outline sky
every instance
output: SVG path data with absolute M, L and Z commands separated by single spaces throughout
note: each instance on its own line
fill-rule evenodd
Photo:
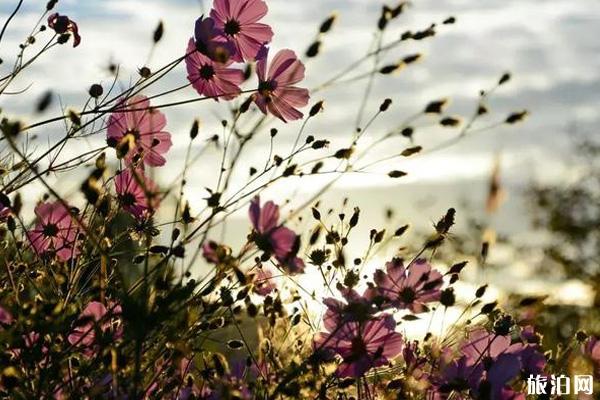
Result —
M 417 0 L 386 35 L 390 41 L 407 29 L 418 30 L 453 15 L 458 23 L 441 27 L 435 39 L 406 45 L 386 57 L 391 62 L 407 54 L 422 53 L 422 61 L 391 77 L 377 77 L 365 115 L 372 115 L 386 96 L 393 100 L 393 108 L 369 128 L 375 135 L 417 112 L 431 99 L 450 98 L 449 114 L 468 115 L 476 104 L 478 92 L 493 85 L 504 71 L 512 72 L 512 81 L 492 96 L 489 104 L 493 114 L 484 126 L 502 119 L 512 111 L 528 109 L 531 116 L 521 125 L 470 134 L 451 148 L 372 170 L 380 174 L 354 174 L 337 182 L 327 199 L 333 206 L 343 196 L 350 196 L 373 224 L 383 221 L 383 207 L 394 207 L 402 220 L 425 226 L 450 207 L 469 199 L 469 213 L 482 214 L 488 178 L 495 157 L 501 158 L 502 176 L 509 198 L 491 222 L 499 231 L 517 235 L 529 229 L 521 192 L 533 181 L 570 180 L 577 171 L 567 168 L 572 160 L 570 146 L 578 135 L 597 136 L 600 72 L 600 0 Z M 108 85 L 111 80 L 106 67 L 111 62 L 120 65 L 122 86 L 136 77 L 136 70 L 147 63 L 153 29 L 162 19 L 166 34 L 147 65 L 152 69 L 182 55 L 196 19 L 210 8 L 210 1 L 186 0 L 60 0 L 57 10 L 78 22 L 83 42 L 76 50 L 67 45 L 55 49 L 13 84 L 12 91 L 29 88 L 26 95 L 1 98 L 0 107 L 8 114 L 34 121 L 60 113 L 60 105 L 76 107 L 84 101 L 88 86 L 97 82 Z M 270 10 L 266 20 L 276 31 L 272 49 L 291 48 L 301 55 L 313 39 L 322 20 L 335 11 L 339 17 L 333 31 L 323 38 L 323 55 L 307 63 L 306 87 L 315 87 L 367 52 L 382 2 L 374 0 L 267 0 Z M 312 101 L 325 99 L 326 113 L 309 125 L 307 133 L 332 140 L 332 149 L 349 141 L 365 84 L 365 80 L 337 86 L 328 91 L 314 94 Z M 168 181 L 184 154 L 188 131 L 194 118 L 201 118 L 203 139 L 220 132 L 219 122 L 228 109 L 222 104 L 202 102 L 166 111 L 174 141 L 169 168 L 158 174 L 158 181 Z M 0 46 L 1 74 L 13 60 L 17 45 L 37 19 L 46 1 L 24 0 L 23 12 L 15 19 Z M 215 173 L 211 169 L 220 154 L 208 152 L 195 168 L 188 187 L 188 197 L 194 201 L 206 196 L 205 187 Z M 452 137 L 452 131 L 430 128 L 436 120 L 424 120 L 418 124 L 417 143 L 428 149 Z M 273 196 L 288 195 L 298 202 L 310 195 L 310 188 L 328 181 L 323 177 L 301 187 L 296 180 L 287 181 L 270 192 Z M 43 93 L 50 88 L 61 98 L 43 115 L 32 115 L 31 98 Z M 273 122 L 279 130 L 277 148 L 289 149 L 300 125 Z M 243 158 L 247 164 L 262 163 L 270 139 L 264 134 Z M 148 95 L 185 83 L 185 71 L 182 65 Z M 60 135 L 60 124 L 40 130 L 37 134 L 50 142 Z M 392 168 L 407 171 L 409 175 L 401 181 L 387 179 L 384 173 Z M 83 151 L 105 139 L 79 140 L 72 152 Z M 196 96 L 190 88 L 163 98 L 165 102 Z M 0 21 L 4 21 L 16 0 L 0 1 Z M 78 180 L 62 180 L 56 183 L 67 193 L 79 187 Z M 245 235 L 243 218 L 227 232 L 240 238 Z M 244 170 L 234 181 L 242 185 L 246 176 Z M 382 148 L 375 156 L 385 156 L 390 149 Z M 397 143 L 399 150 L 408 143 Z

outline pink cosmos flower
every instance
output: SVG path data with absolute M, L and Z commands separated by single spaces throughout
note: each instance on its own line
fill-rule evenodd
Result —
M 427 310 L 426 303 L 439 300 L 441 293 L 440 289 L 443 283 L 442 274 L 435 270 L 427 263 L 423 260 L 418 260 L 412 264 L 408 269 L 403 266 L 402 260 L 398 259 L 394 259 L 386 264 L 386 272 L 379 270 L 375 271 L 374 280 L 377 286 L 376 288 L 387 304 L 400 309 L 408 309 L 414 313 L 419 313 Z
M 196 45 L 193 39 L 189 39 L 185 61 L 188 74 L 187 78 L 198 93 L 204 96 L 212 97 L 217 101 L 221 98 L 226 100 L 230 100 L 236 97 L 240 94 L 241 90 L 239 86 L 244 80 L 243 72 L 241 70 L 227 67 L 233 62 L 229 61 L 224 64 L 214 60 L 196 50 Z
M 334 352 L 342 358 L 342 363 L 337 367 L 336 375 L 340 377 L 361 377 L 370 369 L 387 364 L 393 358 L 402 352 L 403 346 L 402 335 L 395 331 L 395 322 L 391 316 L 384 315 L 362 323 L 356 322 L 350 322 L 337 327 L 333 331 L 317 333 L 313 341 L 313 349 L 318 350 L 326 350 Z
M 197 51 L 215 61 L 218 61 L 224 63 L 228 62 L 236 52 L 235 47 L 232 42 L 228 41 L 223 34 L 223 32 L 215 27 L 215 21 L 211 18 L 207 18 L 199 17 L 195 23 L 195 46 Z
M 99 351 L 96 334 L 103 334 L 111 331 L 113 339 L 117 340 L 122 337 L 123 331 L 119 319 L 122 311 L 120 305 L 109 304 L 109 309 L 103 304 L 96 301 L 91 301 L 86 307 L 81 314 L 72 332 L 67 338 L 70 344 L 83 349 L 83 353 L 87 356 L 91 356 L 95 354 Z
M 130 164 L 136 155 L 146 164 L 152 166 L 161 166 L 167 163 L 163 155 L 172 147 L 171 134 L 163 130 L 166 125 L 166 116 L 156 109 L 150 107 L 150 101 L 146 96 L 138 95 L 126 101 L 121 99 L 117 107 L 117 111 L 111 114 L 108 124 L 107 133 L 109 145 L 115 146 L 124 139 L 127 135 L 131 135 L 134 144 L 129 150 L 124 159 Z
M 273 36 L 273 31 L 269 26 L 258 22 L 265 16 L 268 10 L 266 3 L 262 0 L 215 0 L 210 15 L 214 19 L 216 28 L 222 31 L 225 37 L 234 44 L 236 51 L 234 55 L 234 60 L 240 62 L 245 61 L 254 61 L 258 57 L 262 47 L 266 44 L 270 42 Z
M 374 304 L 371 290 L 367 289 L 361 297 L 354 289 L 349 289 L 338 284 L 337 288 L 347 302 L 343 302 L 333 297 L 323 299 L 323 302 L 327 308 L 323 318 L 324 326 L 328 331 L 334 331 L 337 326 L 350 322 L 364 322 L 370 319 L 378 311 Z
M 32 331 L 21 336 L 22 344 L 15 348 L 10 349 L 9 352 L 14 358 L 19 358 L 25 355 L 36 359 L 37 364 L 40 368 L 44 368 L 48 364 L 48 360 L 47 356 L 49 349 L 45 342 L 44 338 L 38 332 Z
M 158 208 L 160 202 L 157 185 L 149 178 L 144 175 L 144 171 L 139 168 L 133 171 L 128 169 L 122 171 L 115 176 L 115 188 L 121 204 L 126 211 L 132 214 L 135 218 L 140 219 L 151 213 Z
M 479 362 L 486 358 L 495 358 L 508 350 L 511 344 L 511 338 L 508 336 L 497 335 L 489 332 L 482 328 L 477 328 L 470 332 L 466 341 L 460 346 L 461 353 L 468 357 L 475 362 Z
M 522 343 L 518 342 L 511 345 L 511 337 L 489 332 L 482 328 L 477 328 L 470 332 L 468 337 L 460 346 L 460 358 L 442 364 L 441 373 L 433 378 L 434 398 L 439 399 L 445 399 L 454 393 L 462 394 L 457 398 L 464 398 L 463 394 L 470 394 L 466 398 L 478 398 L 483 397 L 498 400 L 520 399 L 523 395 L 514 391 L 507 384 L 517 377 L 542 374 L 545 366 L 546 360 L 537 344 Z
M 271 270 L 266 268 L 267 267 L 258 268 L 258 271 L 255 277 L 253 291 L 257 294 L 261 296 L 266 296 L 274 291 L 277 287 L 273 279 L 273 274 Z
M 0 324 L 8 325 L 9 325 L 12 323 L 13 319 L 11 314 L 6 310 L 2 307 L 0 305 Z M 1 329 L 1 325 L 0 326 Z
M 304 263 L 296 255 L 298 251 L 299 243 L 299 239 L 297 235 L 289 229 L 278 224 L 279 218 L 279 207 L 271 201 L 266 202 L 261 208 L 260 199 L 257 195 L 251 202 L 249 210 L 249 214 L 254 230 L 252 237 L 257 246 L 261 250 L 269 257 L 272 253 L 280 263 L 282 267 L 292 274 L 303 272 L 304 268 Z
M 54 30 L 57 34 L 61 35 L 69 33 L 73 34 L 74 39 L 73 43 L 73 47 L 77 47 L 81 42 L 81 38 L 78 32 L 78 28 L 77 24 L 66 16 L 61 15 L 57 13 L 49 15 L 47 22 L 49 27 Z
M 210 263 L 215 264 L 217 264 L 220 260 L 220 259 L 217 252 L 219 246 L 217 242 L 210 240 L 206 242 L 205 242 L 202 247 L 202 254 L 205 260 Z
M 304 272 L 305 266 L 304 262 L 301 258 L 296 255 L 299 250 L 300 241 L 298 236 L 297 236 L 293 246 L 292 250 L 286 257 L 280 258 L 278 256 L 277 260 L 280 267 L 285 271 L 292 275 L 295 275 Z
M 284 122 L 300 119 L 304 116 L 298 109 L 307 105 L 310 97 L 307 89 L 292 86 L 299 82 L 304 78 L 305 68 L 302 62 L 298 60 L 296 54 L 291 50 L 286 49 L 278 52 L 273 59 L 267 74 L 267 56 L 257 62 L 257 73 L 259 81 L 258 91 L 254 96 L 254 101 L 263 113 L 269 112 Z
M 38 219 L 37 225 L 27 233 L 28 238 L 37 254 L 40 255 L 53 251 L 60 261 L 64 262 L 79 255 L 80 251 L 76 245 L 78 230 L 77 224 L 73 221 L 68 209 L 59 201 L 52 203 L 39 203 L 36 207 L 34 211 Z

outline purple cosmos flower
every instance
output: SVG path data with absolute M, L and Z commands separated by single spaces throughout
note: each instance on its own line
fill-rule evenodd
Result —
M 394 259 L 390 262 L 386 263 L 386 272 L 379 270 L 375 271 L 374 280 L 376 284 L 376 289 L 384 300 L 384 305 L 395 307 L 399 309 L 408 309 L 414 313 L 420 313 L 428 310 L 426 304 L 440 299 L 441 292 L 440 289 L 443 283 L 442 274 L 434 269 L 424 260 L 417 260 L 407 268 L 404 267 L 401 259 Z
M 297 235 L 295 240 L 294 245 L 288 255 L 284 257 L 277 257 L 278 264 L 286 271 L 291 275 L 295 275 L 304 272 L 305 265 L 302 259 L 296 255 L 299 250 L 300 241 Z
M 45 254 L 51 251 L 54 252 L 60 261 L 67 261 L 79 255 L 80 251 L 76 245 L 78 234 L 77 224 L 73 221 L 68 209 L 59 201 L 52 203 L 39 203 L 36 207 L 34 211 L 38 219 L 38 222 L 34 229 L 29 231 L 27 235 L 35 251 L 38 255 Z
M 336 375 L 340 377 L 361 377 L 369 370 L 386 364 L 392 359 L 402 352 L 404 342 L 402 336 L 394 330 L 396 323 L 391 315 L 383 315 L 364 322 L 350 322 L 337 327 L 333 331 L 317 333 L 313 340 L 313 349 L 329 351 L 339 355 L 342 359 L 342 363 L 337 368 Z
M 402 354 L 406 366 L 405 370 L 407 375 L 418 381 L 428 382 L 430 374 L 425 371 L 428 361 L 427 357 L 420 351 L 418 341 L 406 342 Z
M 520 375 L 524 376 L 542 374 L 546 361 L 537 345 L 517 343 L 511 345 L 510 337 L 487 332 L 484 328 L 478 328 L 470 332 L 468 339 L 460 345 L 461 357 L 448 363 L 446 368 L 442 368 L 442 373 L 434 379 L 434 386 L 439 398 L 446 398 L 454 391 L 464 393 L 469 393 L 476 397 L 482 396 L 486 398 L 507 400 L 520 397 L 520 393 L 514 392 L 507 384 Z
M 496 334 L 488 332 L 482 328 L 477 328 L 470 332 L 468 338 L 460 347 L 461 352 L 474 362 L 480 362 L 485 358 L 489 358 L 494 359 L 508 350 L 511 344 L 511 340 L 509 336 L 496 335 Z
M 273 59 L 267 73 L 267 62 L 268 50 L 265 50 L 266 56 L 257 62 L 257 73 L 259 81 L 258 91 L 254 96 L 254 100 L 256 104 L 265 115 L 269 112 L 284 122 L 301 119 L 304 115 L 297 109 L 307 105 L 310 97 L 307 89 L 292 86 L 299 82 L 304 78 L 305 68 L 303 64 L 292 50 L 285 49 L 278 52 Z
M 125 160 L 130 164 L 138 156 L 148 166 L 163 166 L 166 162 L 164 155 L 172 147 L 171 134 L 163 130 L 167 123 L 165 115 L 156 109 L 150 107 L 150 101 L 146 96 L 138 95 L 130 99 L 120 101 L 115 112 L 110 115 L 107 130 L 108 143 L 115 146 L 130 134 L 133 144 L 125 156 Z
M 266 202 L 261 208 L 260 199 L 257 195 L 251 202 L 249 210 L 249 216 L 253 226 L 254 230 L 252 238 L 255 243 L 267 256 L 274 255 L 284 269 L 291 274 L 295 274 L 303 272 L 304 268 L 304 263 L 296 255 L 298 251 L 299 243 L 299 237 L 291 230 L 285 227 L 279 225 L 279 207 L 271 201 Z
M 337 288 L 347 302 L 343 302 L 335 298 L 325 298 L 322 302 L 326 305 L 327 309 L 323 318 L 325 330 L 332 331 L 338 326 L 348 322 L 364 322 L 370 319 L 378 310 L 374 306 L 371 295 L 372 292 L 368 289 L 363 295 L 359 295 L 354 289 L 350 289 L 338 284 Z
M 187 71 L 187 78 L 197 92 L 201 95 L 211 97 L 218 101 L 220 97 L 226 100 L 230 100 L 236 97 L 240 94 L 241 90 L 239 86 L 244 81 L 244 76 L 241 70 L 233 68 L 229 68 L 232 62 L 231 60 L 225 63 L 217 62 L 196 50 L 196 45 L 193 39 L 189 39 L 187 50 L 187 55 L 185 59 Z
M 158 189 L 155 183 L 149 178 L 144 175 L 144 171 L 140 168 L 133 171 L 128 169 L 120 172 L 115 176 L 115 189 L 122 207 L 136 218 L 140 220 L 158 208 L 160 201 L 158 194 Z
M 62 35 L 69 33 L 73 34 L 73 47 L 77 47 L 81 42 L 81 38 L 78 32 L 78 28 L 77 24 L 66 16 L 61 15 L 58 13 L 54 13 L 49 16 L 47 22 L 49 27 L 54 30 L 57 34 Z
M 535 327 L 531 325 L 526 325 L 528 326 L 523 327 L 521 331 L 520 335 L 524 343 L 537 344 L 541 343 L 541 338 L 539 334 L 536 332 Z
M 233 43 L 236 49 L 234 60 L 239 62 L 256 60 L 260 53 L 261 48 L 266 44 L 270 42 L 273 36 L 273 30 L 267 25 L 259 22 L 266 14 L 268 10 L 266 3 L 262 0 L 215 0 L 210 16 L 214 19 L 216 28 L 223 32 L 226 39 Z
M 468 356 L 463 356 L 442 365 L 441 372 L 438 376 L 432 377 L 434 398 L 439 399 L 448 399 L 453 392 L 458 399 L 469 398 L 468 393 L 478 388 L 479 384 L 483 377 L 484 369 L 481 363 L 474 364 Z

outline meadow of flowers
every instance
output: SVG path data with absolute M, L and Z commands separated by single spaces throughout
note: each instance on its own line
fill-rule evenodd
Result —
M 370 86 L 356 97 L 362 100 L 356 130 L 348 134 L 347 146 L 333 149 L 329 139 L 305 133 L 314 118 L 327 118 L 327 105 L 316 96 L 348 78 L 371 82 L 376 77 L 386 77 L 418 61 L 419 54 L 401 54 L 402 43 L 433 40 L 439 31 L 457 22 L 453 16 L 393 38 L 385 33 L 409 10 L 406 1 L 382 5 L 380 18 L 374 22 L 373 48 L 353 65 L 334 66 L 332 77 L 314 90 L 304 85 L 306 60 L 318 57 L 324 40 L 337 23 L 335 14 L 322 20 L 315 40 L 304 49 L 279 49 L 276 32 L 286 27 L 265 25 L 269 0 L 215 0 L 209 13 L 200 17 L 181 41 L 181 56 L 157 68 L 142 67 L 124 90 L 116 67 L 113 85 L 92 84 L 85 103 L 54 117 L 27 124 L 17 116 L 1 114 L 0 161 L 0 398 L 22 399 L 526 399 L 528 376 L 572 375 L 574 370 L 600 375 L 600 338 L 584 328 L 560 345 L 545 340 L 536 310 L 542 299 L 524 298 L 518 308 L 487 298 L 487 284 L 468 294 L 458 286 L 464 269 L 471 267 L 466 261 L 438 262 L 436 257 L 447 242 L 462 211 L 451 207 L 436 221 L 417 249 L 403 245 L 407 227 L 371 229 L 367 249 L 357 251 L 352 234 L 361 223 L 361 212 L 346 198 L 340 209 L 325 209 L 319 199 L 332 185 L 325 185 L 302 206 L 285 212 L 286 199 L 268 198 L 264 190 L 296 178 L 301 182 L 313 176 L 346 176 L 392 159 L 377 157 L 377 146 L 398 146 L 397 160 L 453 145 L 467 134 L 519 123 L 528 114 L 521 110 L 498 116 L 488 106 L 488 97 L 510 81 L 510 73 L 491 78 L 492 87 L 481 91 L 471 115 L 461 118 L 445 113 L 446 99 L 433 99 L 383 134 L 371 130 L 373 122 L 393 109 L 394 92 L 382 100 L 371 97 Z M 39 10 L 42 17 L 22 43 L 8 73 L 0 77 L 0 99 L 29 95 L 14 92 L 11 83 L 41 57 L 73 51 L 85 40 L 85 27 L 60 12 L 60 1 L 51 0 Z M 222 121 L 223 134 L 207 138 L 199 121 L 191 121 L 183 171 L 170 170 L 174 134 L 169 129 L 169 110 L 194 102 L 199 107 L 217 101 L 230 115 Z M 221 161 L 203 199 L 186 198 L 186 181 L 193 178 L 195 163 L 205 148 L 217 148 Z M 424 117 L 453 132 L 449 140 L 433 150 L 422 147 L 412 123 Z M 213 232 L 241 210 L 247 216 L 245 244 L 230 246 Z M 257 136 L 270 137 L 271 149 L 265 149 L 264 166 L 240 165 L 241 154 Z M 272 121 L 298 126 L 293 148 L 286 154 L 273 153 L 273 144 L 280 136 Z M 459 310 L 441 328 L 414 335 L 405 328 L 418 321 L 432 320 L 452 309 Z M 63 124 L 62 136 L 50 143 L 36 143 L 36 130 Z M 83 153 L 69 152 L 71 144 L 89 137 L 102 137 L 103 145 Z M 170 74 L 186 73 L 187 84 L 158 92 L 155 87 Z M 79 191 L 68 194 L 47 179 L 50 175 L 78 182 Z M 394 248 L 394 254 L 371 270 L 364 269 L 381 249 Z M 24 199 L 35 185 L 45 193 L 31 210 Z M 373 71 L 354 77 L 355 67 L 374 61 Z M 233 170 L 249 170 L 242 186 L 232 180 Z M 187 90 L 181 101 L 163 102 L 160 97 Z M 397 63 L 381 64 L 381 55 L 401 53 Z M 154 178 L 157 170 L 169 171 L 170 182 L 162 184 Z M 299 280 L 307 275 L 322 292 L 306 289 Z M 161 42 L 164 27 L 160 24 L 153 32 L 153 47 Z M 402 179 L 407 173 L 391 168 L 388 179 Z M 41 111 L 48 101 L 29 99 Z M 0 39 L 11 23 L 11 16 L 4 23 Z M 349 260 L 349 252 L 363 255 Z

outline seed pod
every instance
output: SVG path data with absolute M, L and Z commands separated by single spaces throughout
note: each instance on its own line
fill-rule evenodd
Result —
M 412 54 L 404 57 L 402 61 L 405 64 L 411 64 L 419 60 L 422 56 L 421 54 L 417 53 L 416 54 Z
M 350 219 L 349 224 L 349 226 L 353 228 L 354 227 L 358 224 L 360 212 L 360 210 L 358 207 L 354 207 L 354 212 Z
M 438 100 L 430 102 L 426 107 L 424 111 L 425 113 L 440 114 L 442 113 L 443 109 L 443 107 L 447 104 L 447 100 L 445 99 L 440 99 L 442 100 Z
M 322 34 L 328 33 L 332 28 L 337 18 L 337 14 L 333 14 L 327 18 L 321 25 L 318 31 Z
M 479 298 L 483 297 L 483 296 L 487 290 L 488 286 L 487 284 L 478 288 L 475 294 L 476 297 Z
M 36 105 L 36 112 L 38 113 L 42 113 L 48 109 L 48 108 L 51 104 L 53 99 L 53 92 L 49 90 L 48 90 L 41 97 Z
M 325 140 L 318 140 L 314 142 L 313 142 L 311 146 L 313 150 L 314 149 L 317 150 L 317 149 L 321 149 L 325 147 L 329 144 L 329 141 Z
M 323 108 L 324 102 L 322 99 L 321 101 L 319 101 L 311 107 L 309 114 L 310 117 L 314 117 L 315 116 L 319 113 L 323 111 L 324 107 Z
M 392 178 L 398 178 L 403 177 L 407 175 L 407 173 L 402 171 L 397 170 L 393 170 L 388 173 L 388 176 Z
M 515 124 L 522 121 L 523 120 L 527 117 L 528 113 L 528 111 L 524 110 L 520 112 L 516 112 L 512 113 L 506 118 L 505 123 L 510 124 Z
M 392 100 L 388 98 L 386 98 L 380 106 L 380 112 L 384 112 L 387 111 L 392 103 Z
M 103 88 L 101 85 L 97 84 L 92 84 L 88 92 L 91 97 L 93 98 L 97 98 L 103 95 Z
M 320 40 L 317 40 L 311 44 L 307 50 L 305 54 L 307 58 L 313 58 L 317 56 L 319 54 L 321 45 L 322 44 Z
M 451 16 L 447 18 L 442 22 L 445 25 L 454 24 L 456 22 L 456 18 L 453 16 Z
M 451 287 L 446 289 L 441 292 L 440 301 L 440 303 L 446 307 L 450 307 L 454 305 L 456 301 L 456 298 L 454 293 L 454 289 Z
M 192 140 L 196 138 L 199 132 L 199 129 L 200 123 L 198 119 L 195 119 L 193 123 L 192 127 L 190 131 L 190 137 Z
M 445 127 L 455 127 L 459 125 L 460 125 L 460 120 L 459 118 L 451 117 L 446 117 L 440 120 L 440 125 L 444 126 Z
M 405 157 L 409 157 L 422 151 L 422 146 L 414 146 L 416 147 L 411 147 L 406 149 L 402 151 L 401 155 Z
M 335 152 L 334 156 L 337 159 L 349 159 L 352 155 L 354 150 L 351 148 L 344 148 L 346 149 L 341 149 Z
M 159 42 L 162 38 L 164 33 L 164 26 L 162 20 L 160 20 L 158 25 L 154 31 L 153 36 L 153 41 L 155 44 Z
M 321 215 L 317 208 L 313 207 L 312 210 L 312 214 L 314 219 L 318 221 L 320 221 L 321 217 Z
M 488 303 L 484 305 L 481 309 L 481 314 L 489 314 L 492 312 L 493 312 L 497 305 L 497 303 L 495 300 L 494 302 Z
M 468 262 L 466 261 L 462 261 L 464 262 L 457 263 L 453 265 L 452 265 L 447 274 L 459 274 L 464 268 L 467 264 Z
M 502 75 L 498 83 L 498 85 L 502 85 L 508 82 L 511 78 L 511 74 L 507 72 Z
M 410 127 L 406 127 L 401 131 L 401 135 L 408 138 L 412 138 L 412 137 L 414 133 L 414 128 Z
M 139 73 L 141 77 L 145 78 L 149 78 L 151 75 L 151 70 L 147 67 L 144 66 L 138 70 L 138 74 Z

